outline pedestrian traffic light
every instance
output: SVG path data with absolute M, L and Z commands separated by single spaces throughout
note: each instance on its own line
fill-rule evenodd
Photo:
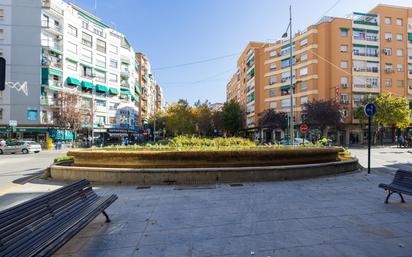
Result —
M 4 91 L 5 89 L 5 85 L 6 69 L 6 60 L 2 57 L 0 57 L 0 91 Z

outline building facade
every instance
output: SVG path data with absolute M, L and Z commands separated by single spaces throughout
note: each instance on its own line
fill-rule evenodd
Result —
M 18 125 L 13 131 L 16 137 L 43 141 L 53 133 L 53 111 L 56 107 L 57 92 L 77 94 L 81 97 L 81 107 L 91 111 L 94 119 L 84 120 L 84 132 L 94 130 L 96 139 L 103 141 L 107 140 L 118 141 L 125 137 L 137 137 L 141 123 L 139 123 L 140 109 L 139 63 L 134 50 L 124 35 L 108 26 L 97 17 L 75 5 L 66 3 L 60 0 L 40 0 L 36 1 L 6 0 L 0 4 L 0 14 L 4 16 L 0 21 L 0 31 L 1 35 L 0 50 L 7 63 L 6 81 L 12 82 L 27 83 L 27 95 L 8 87 L 0 96 L 0 133 L 9 130 L 8 125 L 9 120 L 16 120 Z
M 315 99 L 320 100 L 335 100 L 339 102 L 345 126 L 341 131 L 337 131 L 338 141 L 345 144 L 363 142 L 365 132 L 353 115 L 353 111 L 358 107 L 362 98 L 370 94 L 379 94 L 385 92 L 390 92 L 395 95 L 408 97 L 412 102 L 412 8 L 383 5 L 379 5 L 368 13 L 354 12 L 349 18 L 324 17 L 317 23 L 308 27 L 305 31 L 299 32 L 294 35 L 293 44 L 289 45 L 289 40 L 281 40 L 274 43 L 250 43 L 240 57 L 237 63 L 238 70 L 231 78 L 226 87 L 227 95 L 227 100 L 236 100 L 242 105 L 246 113 L 244 130 L 254 133 L 261 133 L 258 126 L 259 114 L 268 109 L 290 113 L 290 90 L 294 90 L 294 114 L 296 125 L 301 124 L 305 119 L 304 104 Z M 253 79 L 251 75 L 253 70 L 247 67 L 247 63 L 254 63 Z M 290 66 L 293 62 L 293 79 L 290 78 Z M 283 131 L 278 131 L 276 138 L 284 136 Z M 394 131 L 390 130 L 387 137 L 392 139 Z M 293 54 L 292 61 L 290 57 L 291 49 Z

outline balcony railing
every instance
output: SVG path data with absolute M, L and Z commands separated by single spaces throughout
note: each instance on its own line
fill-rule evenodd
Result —
M 378 67 L 354 67 L 353 71 L 354 70 L 356 72 L 365 72 L 378 73 L 379 71 Z
M 52 23 L 48 20 L 42 20 L 42 26 L 43 28 L 53 30 L 53 31 L 58 33 L 61 34 L 63 33 L 63 27 L 61 26 L 57 26 Z
M 47 39 L 45 39 L 41 41 L 41 45 L 44 47 L 47 47 L 52 48 L 59 51 L 63 51 L 63 47 L 62 43 L 55 40 Z
M 42 0 L 42 8 L 45 8 L 50 9 L 61 15 L 63 15 L 63 9 L 54 3 L 50 0 Z

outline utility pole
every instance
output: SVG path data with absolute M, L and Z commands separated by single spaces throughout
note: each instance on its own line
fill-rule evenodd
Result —
M 294 106 L 293 99 L 293 94 L 294 96 L 293 88 L 294 90 L 293 81 L 293 41 L 292 36 L 293 38 L 292 31 L 292 14 L 291 5 L 290 8 L 290 20 L 289 29 L 290 49 L 290 96 L 290 100 L 291 104 L 290 109 L 291 114 L 290 117 L 290 138 L 292 146 L 294 143 L 294 113 L 293 104 Z

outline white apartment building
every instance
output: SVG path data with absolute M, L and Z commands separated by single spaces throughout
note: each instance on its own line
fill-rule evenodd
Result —
M 63 91 L 81 95 L 82 107 L 93 110 L 94 116 L 94 125 L 89 121 L 82 125 L 87 130 L 94 129 L 96 135 L 102 140 L 112 140 L 116 138 L 137 136 L 139 125 L 139 63 L 136 59 L 135 52 L 124 35 L 112 29 L 97 17 L 75 5 L 66 3 L 60 0 L 37 0 L 33 1 L 15 0 L 3 0 L 0 4 L 0 37 L 0 53 L 6 58 L 7 64 L 6 81 L 17 82 L 27 82 L 28 96 L 8 87 L 0 96 L 0 132 L 6 132 L 9 120 L 16 120 L 18 125 L 15 131 L 17 137 L 28 138 L 43 141 L 49 134 L 57 138 L 61 133 L 55 130 L 51 133 L 53 121 L 53 107 L 56 97 L 56 92 Z

